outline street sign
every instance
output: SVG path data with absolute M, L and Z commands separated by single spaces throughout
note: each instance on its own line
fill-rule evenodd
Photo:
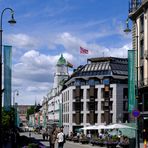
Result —
M 140 115 L 140 111 L 138 110 L 134 110 L 133 109 L 132 114 L 135 118 L 138 118 Z

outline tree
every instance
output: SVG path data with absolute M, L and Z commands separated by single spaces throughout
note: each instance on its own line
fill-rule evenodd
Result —
M 11 108 L 10 111 L 7 111 L 3 109 L 2 112 L 2 125 L 3 129 L 8 129 L 13 127 L 15 123 L 14 124 L 15 117 L 14 112 L 14 108 Z

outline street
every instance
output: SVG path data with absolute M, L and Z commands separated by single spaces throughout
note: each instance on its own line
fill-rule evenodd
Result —
M 68 141 L 66 141 L 65 145 L 64 143 L 64 148 L 76 148 L 74 147 L 79 148 L 92 148 L 92 145 L 88 144 L 84 144 L 76 143 Z M 42 140 L 42 135 L 40 134 L 36 134 L 32 132 L 31 135 L 31 137 L 34 137 L 35 139 L 39 139 L 41 143 L 45 145 L 47 147 L 45 148 L 49 148 L 49 142 L 47 141 L 42 141 L 41 138 Z M 21 135 L 20 136 L 24 135 L 28 137 L 29 137 L 29 132 L 23 132 L 19 134 Z M 93 148 L 100 148 L 99 146 L 93 146 Z M 58 147 L 56 142 L 55 148 L 57 148 Z M 105 148 L 106 147 L 101 147 L 101 148 Z
M 76 143 L 68 141 L 66 141 L 65 145 L 64 143 L 64 148 L 93 148 L 91 147 L 96 148 L 107 148 L 105 147 L 93 146 L 90 144 L 84 144 Z M 48 141 L 44 141 L 41 139 L 43 139 L 41 134 L 35 134 L 33 131 L 31 134 L 31 137 L 33 137 L 38 140 L 44 145 L 47 147 L 45 148 L 51 148 L 49 146 L 49 142 Z M 19 134 L 21 135 L 20 136 L 24 135 L 28 137 L 29 137 L 29 132 L 23 132 Z M 144 147 L 142 142 L 141 144 L 140 142 L 140 148 L 143 148 Z M 55 148 L 59 148 L 58 147 L 56 142 Z

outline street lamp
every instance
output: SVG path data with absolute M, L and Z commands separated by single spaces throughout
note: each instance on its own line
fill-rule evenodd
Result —
M 18 96 L 19 95 L 19 91 L 17 89 L 13 91 L 13 108 L 15 105 L 15 96 Z
M 0 25 L 0 144 L 2 147 L 2 94 L 4 90 L 2 87 L 2 30 L 3 32 L 2 27 L 2 23 L 3 15 L 6 10 L 9 10 L 11 14 L 11 18 L 8 22 L 8 23 L 13 24 L 17 23 L 16 22 L 14 18 L 14 11 L 10 8 L 6 8 L 1 12 Z
M 136 37 L 136 49 L 134 49 L 136 54 L 136 85 L 135 90 L 136 88 L 135 95 L 136 98 L 133 99 L 137 99 L 139 98 L 138 93 L 138 36 L 139 38 L 138 33 L 138 28 L 137 23 L 135 20 L 134 23 L 136 30 L 136 35 L 133 37 Z M 135 122 L 137 127 L 136 134 L 136 148 L 139 148 L 139 140 L 138 125 L 138 121 L 136 116 L 135 118 Z M 126 29 L 124 29 L 124 32 L 127 34 L 131 32 L 131 29 L 129 27 L 129 18 L 127 18 L 126 23 Z M 138 101 L 136 100 L 135 107 L 137 111 L 138 108 Z M 137 49 L 137 53 L 136 51 Z
M 13 101 L 14 115 L 14 125 L 17 126 L 18 125 L 17 120 L 17 102 L 15 105 L 15 96 L 18 96 L 19 94 L 19 92 L 16 88 L 13 92 Z
M 131 29 L 129 27 L 129 19 L 127 17 L 126 24 L 126 28 L 124 30 L 125 33 L 127 34 L 131 32 Z

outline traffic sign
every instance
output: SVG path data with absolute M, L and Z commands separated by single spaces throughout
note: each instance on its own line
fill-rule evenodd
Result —
M 136 118 L 140 116 L 140 111 L 138 110 L 133 110 L 132 113 L 132 115 Z

